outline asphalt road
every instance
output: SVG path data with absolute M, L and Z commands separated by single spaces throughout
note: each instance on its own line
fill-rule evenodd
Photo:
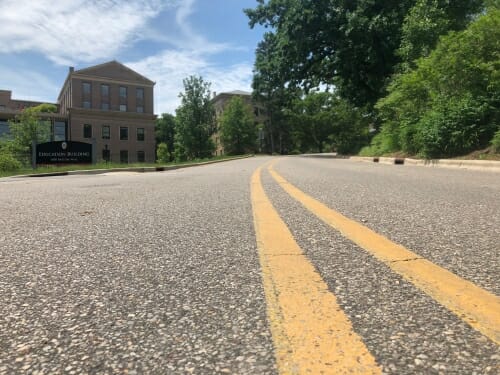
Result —
M 276 159 L 261 157 L 159 173 L 112 173 L 99 175 L 32 178 L 12 178 L 0 180 L 0 374 L 24 373 L 37 374 L 121 373 L 194 374 L 276 374 L 275 346 L 266 309 L 266 300 L 253 220 L 250 179 L 256 168 Z M 337 211 L 495 295 L 500 295 L 500 173 L 372 164 L 341 160 L 292 157 L 279 160 L 274 169 L 299 189 Z M 261 180 L 266 194 L 302 249 L 337 300 L 383 373 L 400 374 L 500 374 L 499 346 L 382 263 L 317 218 L 283 190 L 264 167 Z

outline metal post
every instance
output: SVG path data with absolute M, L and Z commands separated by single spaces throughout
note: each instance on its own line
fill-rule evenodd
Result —
M 97 162 L 97 152 L 96 139 L 94 138 L 92 138 L 92 163 L 94 166 Z
M 36 159 L 36 149 L 37 143 L 34 139 L 32 142 L 32 148 L 31 146 L 32 152 L 32 169 L 36 169 L 37 168 Z

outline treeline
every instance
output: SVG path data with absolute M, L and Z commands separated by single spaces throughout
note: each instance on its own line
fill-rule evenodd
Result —
M 500 17 L 498 1 L 466 0 L 403 0 L 398 2 L 321 0 L 259 0 L 256 8 L 245 10 L 252 28 L 259 23 L 268 29 L 258 47 L 254 69 L 253 96 L 267 107 L 269 119 L 264 125 L 267 151 L 284 153 L 333 151 L 377 155 L 397 152 L 426 157 L 454 156 L 492 145 L 500 150 L 499 96 L 500 92 Z
M 221 118 L 217 121 L 211 96 L 210 83 L 205 81 L 200 77 L 192 76 L 183 80 L 184 92 L 180 93 L 181 103 L 177 109 L 175 116 L 170 114 L 163 114 L 157 121 L 156 127 L 157 157 L 158 162 L 182 161 L 209 158 L 213 156 L 216 147 L 213 136 L 219 137 L 226 155 L 234 155 L 257 152 L 258 127 L 254 122 L 252 108 L 245 104 L 240 97 L 233 97 L 226 106 Z

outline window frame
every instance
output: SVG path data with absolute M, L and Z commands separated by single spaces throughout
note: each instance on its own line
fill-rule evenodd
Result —
M 93 131 L 92 126 L 91 124 L 83 124 L 83 138 L 86 139 L 91 139 Z M 87 130 L 90 129 L 90 136 L 85 136 L 88 135 Z
M 120 133 L 119 132 L 120 137 L 120 141 L 128 141 L 129 137 L 129 130 L 128 132 L 129 128 L 127 127 L 120 127 L 119 131 Z M 126 131 L 126 135 L 125 138 L 122 134 L 122 131 L 124 130 Z
M 109 125 L 102 125 L 101 134 L 102 139 L 107 139 L 107 140 L 111 139 L 111 129 Z M 107 129 L 107 136 L 106 138 L 105 133 L 104 129 Z
M 139 142 L 144 142 L 145 140 L 145 128 L 137 128 L 136 131 L 136 140 Z M 140 130 L 142 130 L 142 134 L 140 133 Z M 139 136 L 143 135 L 142 136 L 142 139 L 140 139 L 141 137 Z

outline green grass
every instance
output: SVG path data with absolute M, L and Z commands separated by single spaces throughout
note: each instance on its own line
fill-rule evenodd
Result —
M 206 162 L 222 160 L 228 160 L 249 155 L 244 155 L 240 156 L 218 156 L 210 158 L 201 159 L 197 159 L 181 162 L 159 163 L 133 163 L 129 164 L 113 163 L 99 163 L 92 165 L 83 165 L 79 164 L 77 165 L 45 166 L 40 166 L 34 170 L 31 168 L 24 168 L 13 171 L 0 171 L 0 177 L 6 177 L 20 175 L 26 175 L 50 173 L 83 170 L 92 170 L 101 169 L 108 170 L 124 168 L 131 168 L 164 167 L 180 165 L 189 165 Z

